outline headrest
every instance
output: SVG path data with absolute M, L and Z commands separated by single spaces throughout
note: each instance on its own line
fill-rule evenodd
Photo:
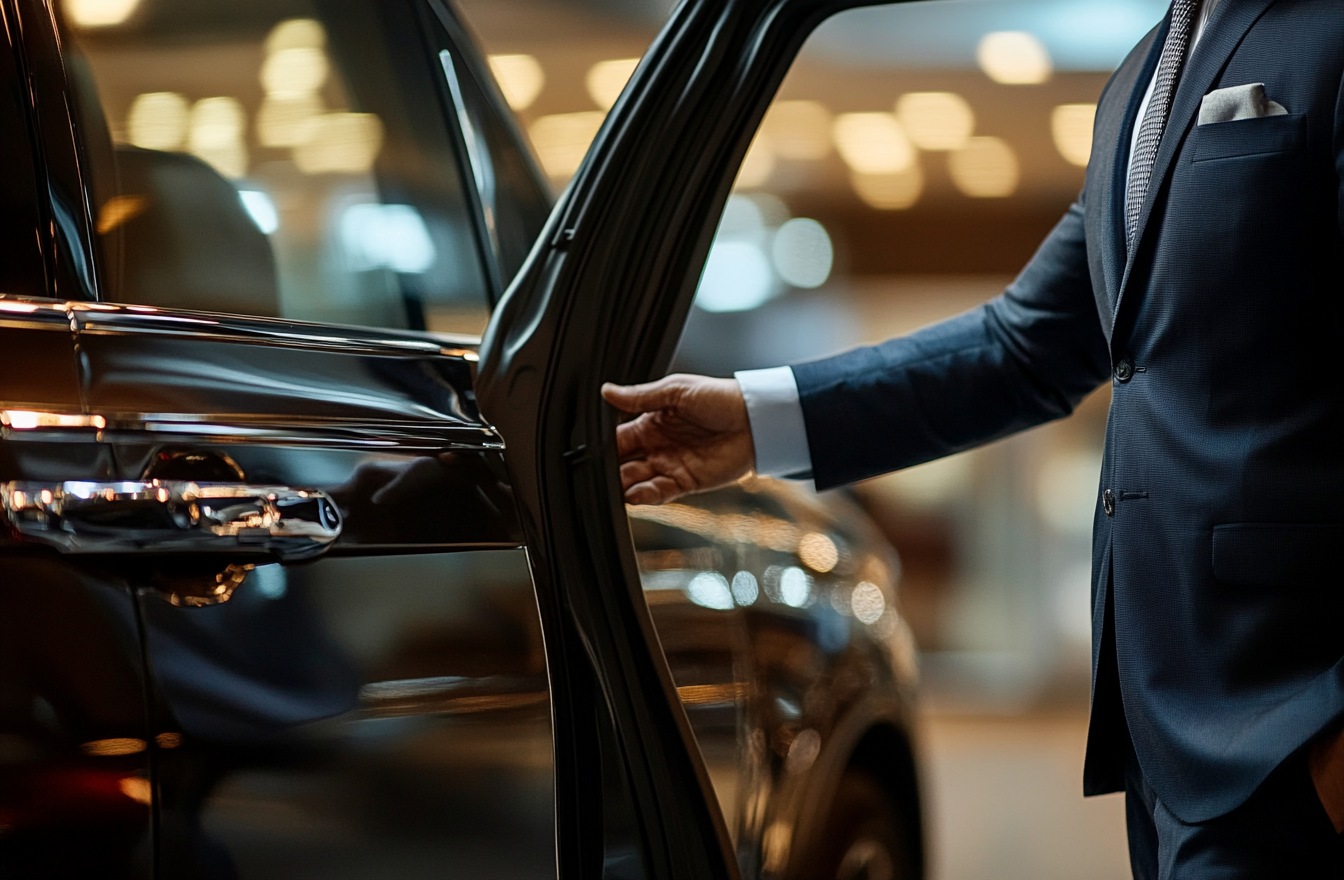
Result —
M 269 240 L 246 211 L 236 188 L 205 162 L 190 155 L 119 146 L 115 150 L 120 194 L 101 207 L 98 227 L 101 235 L 119 237 L 120 263 L 120 276 L 110 298 L 123 303 L 279 317 L 280 309 L 275 260 Z

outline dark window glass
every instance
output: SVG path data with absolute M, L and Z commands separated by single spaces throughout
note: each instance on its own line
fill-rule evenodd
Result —
M 31 296 L 48 296 L 38 241 L 40 222 L 37 205 L 36 176 L 18 61 L 12 53 L 8 39 L 0 42 L 0 130 L 6 133 L 0 142 L 0 243 L 0 294 Z M 0 37 L 11 24 L 0 11 Z
M 412 0 L 142 0 L 122 22 L 80 20 L 82 6 L 66 3 L 64 19 L 73 43 L 70 68 L 81 105 L 101 107 L 108 134 L 86 125 L 85 148 L 96 194 L 106 299 L 118 302 L 350 324 L 477 333 L 490 314 L 481 240 L 439 88 L 443 75 Z
M 525 141 L 493 80 L 476 59 L 445 48 L 439 54 L 461 122 L 470 163 L 481 198 L 491 248 L 498 262 L 502 284 L 507 286 L 522 265 L 547 219 L 551 206 L 551 200 Z

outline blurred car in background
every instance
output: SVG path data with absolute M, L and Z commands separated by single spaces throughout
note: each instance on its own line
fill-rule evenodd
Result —
M 668 876 L 669 864 L 703 864 L 705 876 L 903 878 L 922 874 L 920 807 L 911 734 L 915 647 L 897 608 L 899 559 L 854 506 L 763 480 L 627 515 L 616 494 L 582 496 L 579 515 L 557 519 L 536 504 L 578 499 L 572 483 L 547 488 L 525 430 L 504 431 L 481 411 L 550 426 L 553 409 L 532 404 L 528 369 L 501 382 L 477 333 L 565 327 L 564 307 L 512 314 L 500 304 L 509 283 L 556 232 L 550 195 L 485 64 L 454 11 L 440 0 L 64 0 L 0 0 L 8 40 L 0 49 L 0 105 L 6 249 L 0 264 L 0 482 L 5 527 L 0 556 L 0 874 L 14 878 L 68 876 L 188 878 Z M 563 538 L 555 522 L 615 536 L 606 551 Z M 553 449 L 579 472 L 597 460 L 582 443 Z M 596 362 L 608 349 L 569 345 L 559 362 Z M 601 576 L 571 578 L 556 566 L 590 566 Z

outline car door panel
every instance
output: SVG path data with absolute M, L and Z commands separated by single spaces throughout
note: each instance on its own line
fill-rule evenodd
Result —
M 256 42 L 259 66 L 269 31 L 317 41 L 346 80 L 323 94 L 332 123 L 379 131 L 379 151 L 357 163 L 297 172 L 299 146 L 259 166 L 255 180 L 241 182 L 218 155 L 113 143 L 107 123 L 76 126 L 79 150 L 48 150 L 48 160 L 87 185 L 72 234 L 109 303 L 87 294 L 51 310 L 69 366 L 67 398 L 32 401 L 54 415 L 6 427 L 6 436 L 25 432 L 35 465 L 4 478 L 22 482 L 23 545 L 68 579 L 120 597 L 140 694 L 137 756 L 146 769 L 134 803 L 156 819 L 157 839 L 139 838 L 135 851 L 159 878 L 436 876 L 455 873 L 555 876 L 549 675 L 531 574 L 498 434 L 478 416 L 473 392 L 474 339 L 407 329 L 484 305 L 485 252 L 468 215 L 453 130 L 436 102 L 435 60 L 420 29 L 427 19 L 417 3 L 321 2 L 275 8 L 156 4 L 138 24 L 172 38 L 202 27 L 200 51 L 226 63 L 240 40 Z M 83 117 L 102 123 L 102 98 L 129 105 L 138 87 L 127 70 L 168 82 L 180 72 L 163 40 L 143 46 L 66 28 L 59 9 L 24 8 L 46 87 L 66 94 Z M 338 536 L 301 563 L 283 564 L 259 535 L 280 528 L 266 504 L 285 493 L 328 500 L 340 514 L 322 527 Z M 61 524 L 58 507 L 72 497 L 111 512 L 83 523 L 98 540 L 42 540 L 41 523 Z M 399 225 L 410 251 L 394 239 L 371 257 L 349 224 L 367 218 Z M 268 188 L 292 229 L 268 233 L 242 195 Z M 217 527 L 200 500 L 248 492 L 257 508 Z M 208 532 L 188 549 L 157 539 L 154 528 Z M 387 323 L 393 330 L 342 326 L 340 319 Z M 378 57 L 378 39 L 393 40 L 398 52 Z M 327 323 L 289 320 L 276 315 L 322 317 Z

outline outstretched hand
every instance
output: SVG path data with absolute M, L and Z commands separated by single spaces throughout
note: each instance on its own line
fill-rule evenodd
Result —
M 676 374 L 651 383 L 633 386 L 603 385 L 602 396 L 611 406 L 640 417 L 617 427 L 617 444 L 626 502 L 636 504 L 658 504 L 688 493 L 716 488 L 733 482 L 750 472 L 754 465 L 754 450 L 745 401 L 736 380 Z

